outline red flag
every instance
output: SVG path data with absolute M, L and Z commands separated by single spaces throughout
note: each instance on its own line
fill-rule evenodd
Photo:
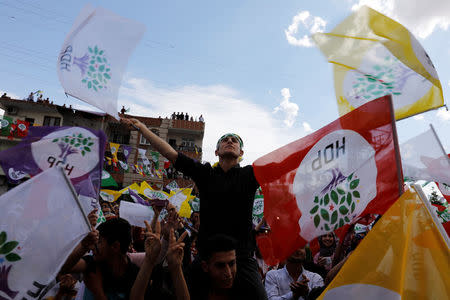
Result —
M 438 187 L 443 196 L 447 201 L 448 202 L 450 202 L 450 186 L 444 183 L 437 183 L 436 181 L 436 184 Z M 449 159 L 450 158 L 450 154 L 448 154 Z
M 401 194 L 403 182 L 396 135 L 394 117 L 390 96 L 385 96 L 363 105 L 310 135 L 289 144 L 256 160 L 253 164 L 255 175 L 262 188 L 264 199 L 265 217 L 271 228 L 271 234 L 258 240 L 258 244 L 265 260 L 269 265 L 283 260 L 291 254 L 294 250 L 326 232 L 335 231 L 338 235 L 348 227 L 343 225 L 354 223 L 360 217 L 370 213 L 383 214 Z
M 28 135 L 29 127 L 29 122 L 24 121 L 20 120 L 17 120 L 16 122 L 17 126 L 16 131 L 17 136 L 22 138 L 27 136 Z

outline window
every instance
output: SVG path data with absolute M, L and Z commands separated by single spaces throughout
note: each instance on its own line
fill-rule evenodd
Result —
M 53 117 L 45 116 L 44 119 L 43 126 L 60 126 L 60 124 L 61 118 L 57 117 Z
M 129 144 L 130 136 L 129 134 L 123 134 L 118 132 L 114 132 L 110 135 L 112 136 L 111 141 L 114 143 L 125 144 Z
M 169 145 L 173 147 L 174 148 L 176 148 L 176 140 L 174 139 L 169 139 Z
M 182 145 L 185 146 L 189 146 L 193 147 L 194 145 L 194 140 L 189 138 L 182 138 Z
M 30 127 L 34 125 L 34 123 L 35 119 L 33 118 L 25 118 L 25 121 L 28 122 Z

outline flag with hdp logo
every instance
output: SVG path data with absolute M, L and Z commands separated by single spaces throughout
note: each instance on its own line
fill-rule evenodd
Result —
M 261 186 L 264 197 L 264 216 L 271 230 L 268 236 L 258 238 L 258 244 L 265 260 L 270 264 L 282 261 L 296 249 L 323 234 L 333 231 L 340 233 L 345 225 L 355 223 L 359 217 L 372 213 L 382 214 L 399 196 L 403 185 L 403 179 L 398 158 L 398 147 L 395 134 L 395 123 L 391 105 L 390 96 L 385 96 L 362 106 L 315 132 L 268 154 L 253 162 L 255 176 Z
M 15 146 L 0 152 L 0 164 L 4 171 L 9 181 L 16 183 L 21 179 L 27 175 L 34 176 L 44 170 L 58 166 L 63 168 L 74 186 L 77 193 L 81 195 L 88 196 L 97 199 L 102 178 L 102 172 L 103 160 L 106 138 L 104 132 L 81 127 L 53 127 L 42 126 L 38 127 L 31 127 L 30 132 L 20 143 Z
M 416 192 L 408 190 L 401 196 L 381 218 L 349 257 L 340 271 L 318 299 L 366 299 L 370 300 L 375 299 L 391 300 L 404 299 L 450 299 L 450 252 L 448 241 L 441 234 L 429 211 Z
M 330 33 L 316 33 L 312 37 L 329 62 L 333 64 L 335 92 L 338 104 L 339 114 L 342 115 L 372 100 L 388 94 L 392 95 L 396 119 L 402 119 L 444 105 L 442 87 L 435 68 L 430 58 L 418 40 L 404 26 L 367 6 L 363 6 L 338 25 Z
M 123 75 L 130 55 L 144 34 L 145 26 L 135 21 L 124 18 L 100 7 L 95 8 L 88 4 L 82 10 L 76 19 L 64 42 L 60 53 L 58 57 L 57 68 L 58 77 L 66 93 L 99 108 L 118 120 L 117 98 Z
M 90 230 L 90 226 L 75 195 L 71 191 L 70 181 L 65 177 L 62 168 L 52 168 L 41 173 L 4 194 L 0 198 L 0 299 L 23 299 L 38 298 L 46 294 L 46 287 L 55 277 L 68 256 L 74 248 Z

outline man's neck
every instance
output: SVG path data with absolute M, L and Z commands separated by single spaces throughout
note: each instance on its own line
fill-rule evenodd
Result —
M 286 268 L 289 274 L 293 279 L 294 281 L 298 281 L 297 280 L 302 273 L 303 271 L 302 263 L 297 263 L 287 262 L 286 264 Z
M 119 256 L 111 259 L 107 261 L 107 264 L 109 269 L 114 277 L 118 278 L 123 276 L 125 272 L 128 265 L 128 260 L 126 256 L 127 255 L 121 255 Z
M 239 164 L 239 158 L 231 157 L 219 157 L 219 164 L 223 171 L 226 172 L 228 171 L 233 167 Z

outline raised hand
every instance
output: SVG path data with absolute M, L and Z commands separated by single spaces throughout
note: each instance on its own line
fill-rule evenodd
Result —
M 147 221 L 144 221 L 147 230 L 145 234 L 146 237 L 145 242 L 145 249 L 146 257 L 150 262 L 155 263 L 160 253 L 161 249 L 161 242 L 160 237 L 161 227 L 159 222 L 156 222 L 155 229 L 153 233 L 151 226 Z
M 134 118 L 121 118 L 120 121 L 121 122 L 130 126 L 130 127 L 134 127 L 136 129 L 140 130 L 141 128 L 141 126 L 146 126 L 143 123 L 138 120 Z
M 89 216 L 87 216 L 91 226 L 91 228 L 95 228 L 95 227 L 97 224 L 98 217 L 97 214 L 98 209 L 96 208 L 92 210 L 88 215 Z
M 93 229 L 92 230 L 92 231 L 88 233 L 88 235 L 81 241 L 81 245 L 85 251 L 86 252 L 87 252 L 94 249 L 97 244 L 99 237 L 99 233 L 97 230 Z
M 178 241 L 175 237 L 174 230 L 174 228 L 170 229 L 169 244 L 167 254 L 167 260 L 169 268 L 170 269 L 174 269 L 180 267 L 181 267 L 184 254 L 184 245 L 185 245 L 183 241 L 187 234 L 186 230 L 178 239 Z

